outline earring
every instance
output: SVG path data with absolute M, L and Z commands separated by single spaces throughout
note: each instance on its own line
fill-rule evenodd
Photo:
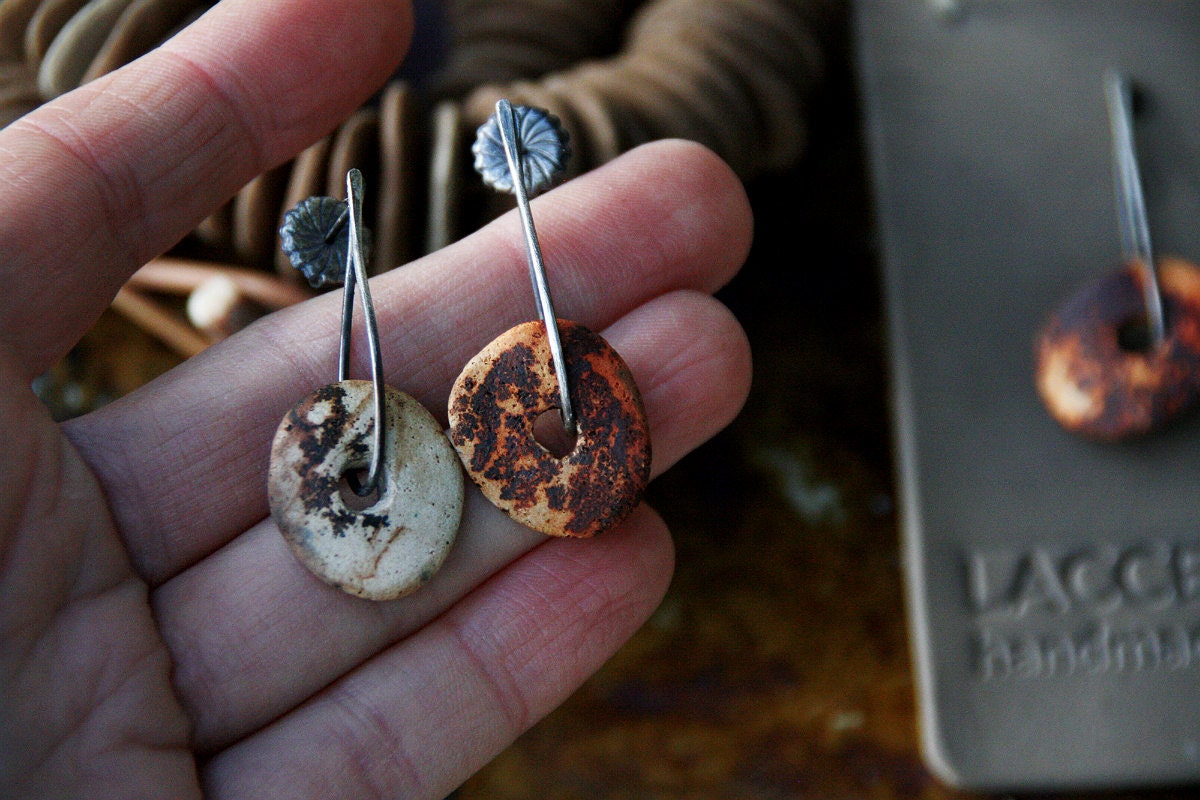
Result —
M 488 500 L 527 527 L 554 536 L 590 537 L 619 523 L 635 509 L 649 480 L 651 445 L 647 417 L 632 374 L 617 352 L 602 338 L 584 326 L 555 317 L 528 196 L 547 187 L 569 158 L 566 134 L 555 117 L 542 109 L 517 106 L 501 99 L 493 116 L 480 128 L 473 148 L 476 168 L 491 188 L 515 193 L 522 222 L 539 319 L 517 325 L 491 342 L 466 365 L 453 386 L 449 403 L 450 437 L 467 472 Z M 539 420 L 552 416 L 551 428 L 561 424 L 561 449 L 549 442 L 553 435 L 539 436 Z
M 1200 401 L 1200 268 L 1180 258 L 1154 259 L 1133 136 L 1133 97 L 1129 80 L 1114 70 L 1105 74 L 1104 85 L 1112 134 L 1118 215 L 1124 265 L 1117 271 L 1081 289 L 1052 315 L 1038 337 L 1036 357 L 1036 382 L 1039 394 L 1053 417 L 1065 428 L 1094 439 L 1112 441 L 1146 433 L 1167 423 Z
M 378 333 L 365 267 L 366 235 L 361 221 L 362 177 L 356 168 L 347 173 L 347 202 L 327 197 L 312 197 L 287 213 L 281 235 L 285 252 L 316 288 L 345 282 L 337 383 L 321 387 L 294 406 L 282 419 L 272 444 L 267 492 L 272 516 L 300 562 L 320 579 L 349 593 L 372 600 L 389 600 L 405 595 L 427 582 L 443 563 L 459 528 L 464 495 L 463 480 L 454 452 L 435 418 L 411 396 L 384 385 Z M 364 321 L 371 358 L 372 381 L 347 380 L 355 287 L 361 291 Z

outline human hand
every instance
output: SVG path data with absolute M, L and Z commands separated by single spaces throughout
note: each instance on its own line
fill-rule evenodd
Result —
M 645 505 L 620 526 L 590 541 L 549 539 L 519 527 L 470 490 L 459 536 L 441 572 L 419 592 L 398 601 L 372 604 L 323 585 L 300 566 L 267 516 L 265 482 L 270 440 L 284 411 L 305 394 L 334 378 L 341 298 L 328 295 L 268 317 L 126 398 L 59 428 L 29 390 L 30 382 L 73 344 L 137 267 L 167 248 L 252 176 L 285 159 L 334 126 L 386 79 L 407 44 L 408 9 L 382 0 L 227 0 L 179 37 L 132 66 L 61 98 L 0 133 L 1 227 L 6 288 L 0 300 L 0 540 L 0 795 L 42 797 L 443 797 L 570 693 L 648 617 L 667 588 L 673 551 L 663 522 Z M 750 215 L 740 187 L 722 163 L 698 146 L 676 142 L 651 145 L 553 191 L 533 204 L 560 314 L 600 331 L 626 359 L 642 389 L 651 425 L 657 474 L 718 430 L 737 412 L 749 385 L 749 355 L 739 326 L 709 295 L 735 272 L 749 247 Z M 443 422 L 450 383 L 467 359 L 532 308 L 519 221 L 511 214 L 462 242 L 372 281 L 388 383 L 415 396 Z M 364 353 L 357 352 L 354 374 L 366 375 Z

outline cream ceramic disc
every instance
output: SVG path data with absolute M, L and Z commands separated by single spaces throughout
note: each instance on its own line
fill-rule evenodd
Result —
M 354 595 L 373 600 L 397 599 L 426 583 L 441 566 L 455 538 L 461 516 L 464 492 L 463 479 L 457 456 L 434 417 L 412 397 L 389 387 L 386 393 L 386 431 L 380 491 L 374 503 L 358 511 L 346 502 L 347 490 L 340 488 L 344 474 L 368 466 L 373 430 L 373 385 L 367 381 L 345 381 L 322 387 L 292 408 L 280 423 L 272 448 L 268 486 L 271 514 L 299 560 L 320 579 Z

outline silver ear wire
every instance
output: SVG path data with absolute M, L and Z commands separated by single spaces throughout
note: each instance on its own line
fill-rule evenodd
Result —
M 1151 347 L 1156 350 L 1163 342 L 1166 335 L 1163 303 L 1156 266 L 1152 250 L 1144 197 L 1133 134 L 1133 105 L 1132 88 L 1127 78 L 1114 68 L 1104 73 L 1104 88 L 1112 136 L 1112 149 L 1119 231 L 1123 257 L 1134 264 L 1143 273 L 1142 291 L 1146 313 L 1146 323 Z
M 363 182 L 361 171 L 351 168 L 346 175 L 346 202 L 323 196 L 311 197 L 287 212 L 280 232 L 283 249 L 295 267 L 302 272 L 314 287 L 335 286 L 342 282 L 344 289 L 338 367 L 338 382 L 348 378 L 356 287 L 361 287 L 363 313 L 371 363 L 375 418 L 371 458 L 366 479 L 354 490 L 361 495 L 367 495 L 377 488 L 380 479 L 386 423 L 382 358 L 378 338 L 377 324 L 366 274 L 368 233 L 362 222 Z
M 501 191 L 512 191 L 516 197 L 525 235 L 530 273 L 539 317 L 546 327 L 548 343 L 558 382 L 563 426 L 569 437 L 577 434 L 577 418 L 571 399 L 561 338 L 546 276 L 544 261 L 533 222 L 528 193 L 547 187 L 555 175 L 563 168 L 570 151 L 566 146 L 566 136 L 552 116 L 542 110 L 522 107 L 516 113 L 508 100 L 502 99 L 497 104 L 493 119 L 502 153 L 495 152 L 496 138 L 491 135 L 490 124 L 483 125 L 475 146 L 476 166 L 487 184 Z M 542 140 L 536 149 L 529 149 L 525 134 L 531 130 Z M 540 167 L 531 180 L 526 171 L 526 160 L 531 160 Z M 519 112 L 522 124 L 516 119 Z
M 349 368 L 350 350 L 353 320 L 353 304 L 356 285 L 360 287 L 364 320 L 371 363 L 375 415 L 372 452 L 367 475 L 357 493 L 368 494 L 376 489 L 378 484 L 383 456 L 386 419 L 384 408 L 385 392 L 381 351 L 378 339 L 378 329 L 366 272 L 362 219 L 362 175 L 358 169 L 350 169 L 347 174 L 347 208 L 349 224 L 349 243 L 346 262 L 338 376 L 339 381 L 346 381 Z

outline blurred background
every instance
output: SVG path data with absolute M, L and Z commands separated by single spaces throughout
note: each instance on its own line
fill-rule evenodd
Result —
M 505 208 L 468 175 L 469 140 L 498 95 L 552 109 L 572 134 L 578 173 L 648 139 L 679 135 L 702 141 L 726 157 L 746 182 L 756 216 L 756 241 L 745 269 L 720 295 L 746 327 L 753 348 L 755 376 L 749 403 L 734 424 L 654 483 L 649 498 L 670 523 L 678 549 L 676 577 L 659 611 L 604 669 L 458 791 L 457 798 L 928 798 L 969 796 L 937 784 L 920 761 L 905 623 L 892 470 L 880 287 L 853 63 L 850 3 L 824 0 L 453 0 L 418 4 L 418 37 L 398 79 L 328 139 L 244 189 L 159 264 L 137 278 L 74 351 L 36 384 L 38 393 L 60 419 L 79 414 L 131 390 L 272 307 L 302 298 L 307 290 L 279 262 L 275 233 L 283 210 L 312 193 L 341 194 L 340 177 L 349 163 L 377 175 L 377 264 L 396 265 L 469 232 Z M 6 2 L 0 21 L 6 123 L 47 99 L 143 53 L 210 5 L 202 2 Z

